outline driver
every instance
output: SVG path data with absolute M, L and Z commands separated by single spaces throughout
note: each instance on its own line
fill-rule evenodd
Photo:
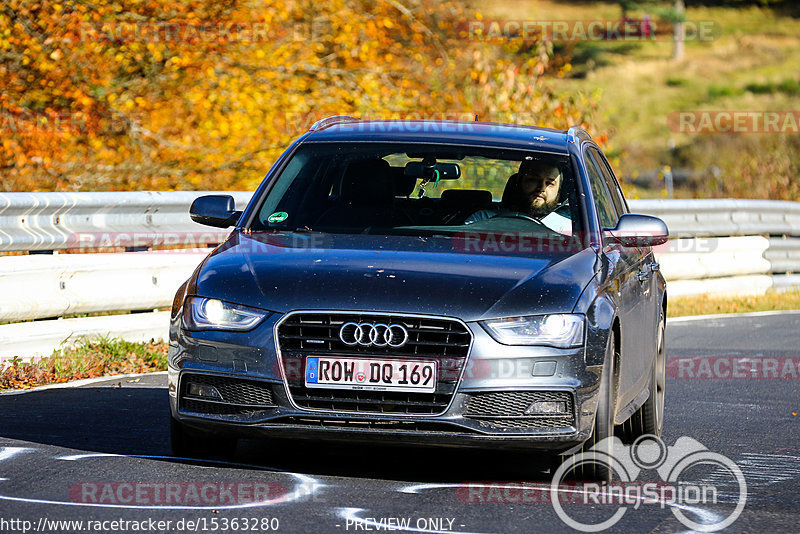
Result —
M 478 221 L 508 214 L 511 215 L 515 213 L 534 217 L 553 230 L 563 233 L 571 233 L 572 225 L 566 200 L 559 204 L 559 197 L 563 176 L 558 167 L 539 160 L 524 160 L 520 165 L 518 172 L 510 177 L 506 186 L 501 203 L 501 211 L 489 210 L 480 210 L 466 219 L 465 224 L 470 224 Z
M 516 179 L 512 177 L 507 185 L 508 190 L 504 195 L 503 204 L 510 210 L 528 214 L 537 218 L 543 217 L 555 210 L 558 206 L 559 193 L 562 181 L 562 177 L 558 168 L 538 160 L 526 160 L 521 163 Z

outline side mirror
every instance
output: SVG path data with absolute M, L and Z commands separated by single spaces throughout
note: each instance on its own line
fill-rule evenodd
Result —
M 226 195 L 207 195 L 196 198 L 193 202 L 190 208 L 190 216 L 193 221 L 204 225 L 222 228 L 227 228 L 235 224 L 243 212 L 235 210 L 235 202 L 232 196 Z
M 616 227 L 612 229 L 604 229 L 603 236 L 607 241 L 633 247 L 661 245 L 667 242 L 669 238 L 669 232 L 666 223 L 659 218 L 647 215 L 637 214 L 623 214 L 620 218 Z

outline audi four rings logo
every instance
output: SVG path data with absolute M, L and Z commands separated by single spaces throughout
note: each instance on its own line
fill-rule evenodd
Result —
M 370 346 L 399 348 L 405 345 L 408 340 L 408 332 L 404 326 L 394 324 L 390 325 L 378 323 L 379 324 L 347 322 L 339 329 L 339 336 L 341 340 L 345 345 L 352 346 L 358 345 L 366 347 Z

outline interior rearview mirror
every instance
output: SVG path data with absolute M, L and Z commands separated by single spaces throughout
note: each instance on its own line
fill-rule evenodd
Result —
M 460 178 L 461 174 L 459 165 L 454 163 L 437 163 L 431 168 L 426 169 L 423 162 L 412 161 L 407 163 L 404 168 L 404 177 L 425 178 L 436 180 L 435 172 L 438 172 L 438 180 L 451 180 Z

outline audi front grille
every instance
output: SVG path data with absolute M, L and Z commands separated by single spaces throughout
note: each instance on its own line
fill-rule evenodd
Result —
M 464 324 L 452 319 L 363 313 L 310 312 L 293 312 L 282 319 L 277 326 L 277 338 L 278 348 L 290 397 L 299 408 L 343 412 L 433 415 L 445 412 L 453 397 L 464 367 L 473 337 Z M 351 390 L 345 389 L 305 388 L 305 372 L 307 356 L 408 359 L 413 360 L 434 360 L 438 362 L 438 378 L 434 393 Z M 364 336 L 361 343 L 356 342 L 353 324 L 346 327 L 344 341 L 340 336 L 341 327 L 350 323 L 364 326 Z M 369 342 L 369 325 L 401 326 L 383 337 L 386 328 L 381 327 L 373 331 L 373 342 Z

